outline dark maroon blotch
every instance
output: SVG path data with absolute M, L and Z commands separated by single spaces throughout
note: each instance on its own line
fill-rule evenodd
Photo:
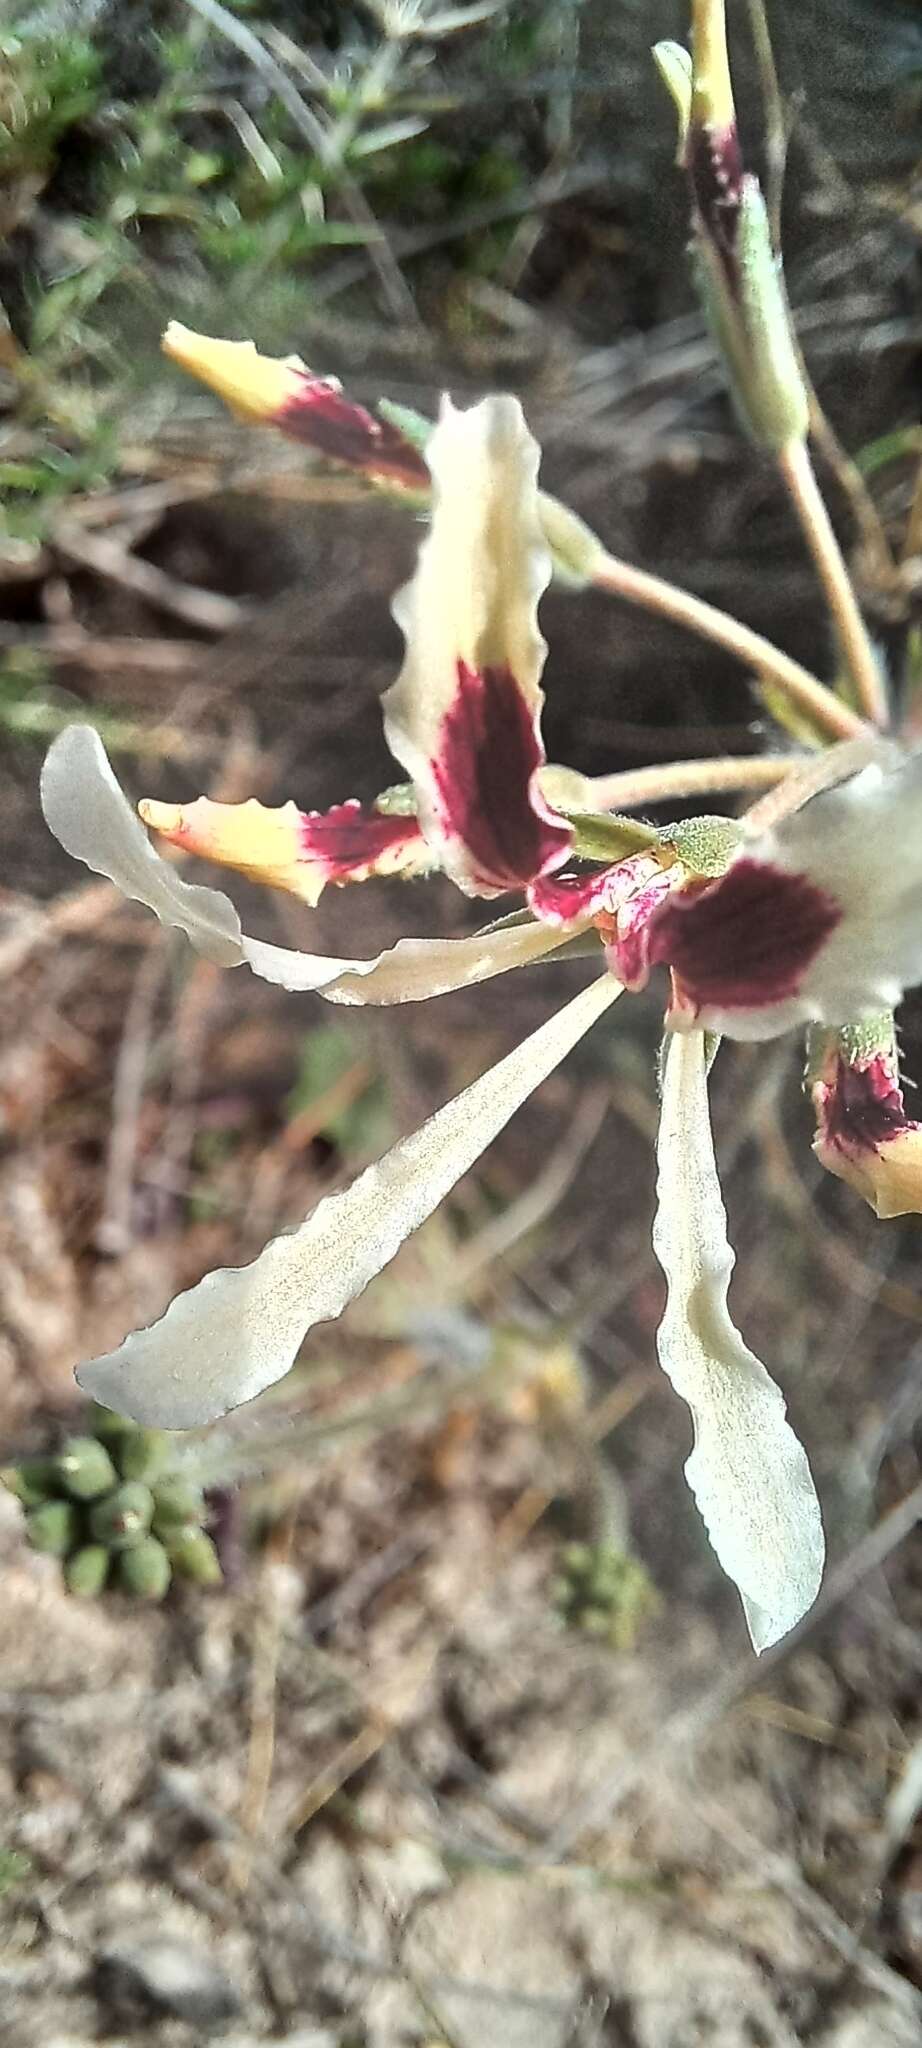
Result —
M 433 769 L 442 827 L 464 845 L 477 881 L 498 890 L 522 888 L 564 860 L 573 840 L 570 828 L 547 819 L 535 808 L 531 792 L 531 778 L 544 759 L 532 715 L 509 668 L 503 664 L 475 670 L 457 661 L 458 692 L 443 720 Z
M 708 124 L 694 123 L 689 131 L 686 162 L 695 206 L 702 226 L 710 242 L 716 247 L 732 285 L 736 282 L 736 240 L 744 178 L 744 170 L 736 125 L 720 130 Z
M 849 1063 L 839 1055 L 836 1060 L 834 1080 L 824 1087 L 823 1115 L 827 1140 L 845 1151 L 874 1149 L 903 1130 L 912 1128 L 906 1116 L 902 1094 L 886 1062 L 880 1057 L 859 1065 Z
M 410 488 L 428 490 L 432 480 L 424 457 L 396 427 L 377 418 L 361 406 L 349 400 L 327 382 L 303 374 L 297 391 L 281 409 L 274 422 L 288 436 L 302 441 L 333 460 L 391 480 Z
M 755 1008 L 796 995 L 807 969 L 842 917 L 841 906 L 803 874 L 792 874 L 743 856 L 716 884 L 671 894 L 653 916 L 649 928 L 649 962 L 668 965 L 676 975 L 683 997 L 699 1011 L 712 1007 L 726 1009 Z

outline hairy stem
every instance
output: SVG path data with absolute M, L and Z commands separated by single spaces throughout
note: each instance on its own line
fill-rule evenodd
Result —
M 801 752 L 787 755 L 730 756 L 679 761 L 587 779 L 588 788 L 598 809 L 622 809 L 681 798 L 728 792 L 772 788 L 814 758 Z
M 831 611 L 846 662 L 864 715 L 871 723 L 882 728 L 889 723 L 889 709 L 881 673 L 824 500 L 818 486 L 806 442 L 791 441 L 778 456 L 779 469 L 787 487 L 813 558 Z
M 654 612 L 720 646 L 737 657 L 740 662 L 783 691 L 787 698 L 833 739 L 855 737 L 863 731 L 863 720 L 799 663 L 782 652 L 760 634 L 700 598 L 606 553 L 592 562 L 591 585 Z

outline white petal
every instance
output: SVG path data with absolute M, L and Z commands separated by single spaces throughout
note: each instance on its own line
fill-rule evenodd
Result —
M 141 1422 L 180 1429 L 212 1421 L 271 1386 L 291 1368 L 306 1333 L 314 1324 L 336 1318 L 394 1256 L 402 1243 L 433 1211 L 531 1093 L 546 1078 L 622 990 L 607 974 L 594 982 L 523 1043 L 360 1176 L 346 1191 L 324 1199 L 296 1232 L 273 1239 L 249 1267 L 214 1271 L 192 1290 L 177 1297 L 158 1324 L 129 1336 L 118 1350 L 79 1369 L 78 1381 L 89 1394 Z
M 415 784 L 420 819 L 428 841 L 460 885 L 488 895 L 527 881 L 564 860 L 572 835 L 547 804 L 533 778 L 542 760 L 540 679 L 546 648 L 537 626 L 537 602 L 550 581 L 551 563 L 540 519 L 536 481 L 540 454 L 515 397 L 499 394 L 461 412 L 446 398 L 425 454 L 433 479 L 432 517 L 414 575 L 394 599 L 393 614 L 407 641 L 401 675 L 381 700 L 388 744 Z
M 313 955 L 248 938 L 232 903 L 221 891 L 188 883 L 157 852 L 117 782 L 98 735 L 92 727 L 73 725 L 60 734 L 50 749 L 42 771 L 41 796 L 46 823 L 68 852 L 115 883 L 127 896 L 151 908 L 164 923 L 181 928 L 196 950 L 225 968 L 247 964 L 257 976 L 291 990 L 316 991 L 342 1004 L 386 1004 L 424 999 L 481 981 L 549 954 L 559 945 L 559 934 L 534 922 L 459 939 L 405 940 L 371 960 L 355 960 Z
M 901 757 L 893 747 L 883 761 L 872 764 L 844 784 L 818 795 L 776 827 L 744 841 L 738 857 L 767 863 L 793 874 L 804 874 L 843 906 L 843 916 L 810 965 L 796 994 L 780 1002 L 740 1011 L 709 1006 L 696 1020 L 704 1028 L 747 1040 L 772 1037 L 806 1022 L 840 1024 L 894 1009 L 907 989 L 922 981 L 922 751 Z
M 715 1162 L 708 1107 L 704 1036 L 698 1032 L 670 1037 L 665 1062 L 659 1143 L 658 1209 L 653 1244 L 668 1281 L 667 1307 L 658 1335 L 659 1361 L 692 1412 L 696 1442 L 685 1472 L 721 1566 L 738 1587 L 755 1649 L 759 1652 L 785 1635 L 811 1607 L 820 1586 L 825 1554 L 820 1510 L 805 1453 L 786 1420 L 783 1395 L 735 1329 L 726 1304 L 733 1259 Z
M 183 930 L 199 952 L 223 967 L 239 964 L 243 957 L 239 919 L 229 898 L 220 892 L 186 883 L 156 852 L 118 785 L 99 736 L 92 727 L 77 725 L 66 728 L 53 743 L 44 762 L 41 779 L 41 802 L 46 822 L 67 852 L 116 884 L 125 895 L 153 910 L 162 922 Z

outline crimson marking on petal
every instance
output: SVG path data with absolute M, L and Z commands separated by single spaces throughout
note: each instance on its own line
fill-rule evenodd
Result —
M 916 1128 L 906 1116 L 902 1093 L 893 1076 L 892 1066 L 881 1055 L 863 1064 L 851 1064 L 840 1056 L 836 1058 L 834 1078 L 822 1087 L 822 1110 L 825 1139 L 843 1151 L 873 1150 L 902 1131 Z
M 731 286 L 737 283 L 736 238 L 744 180 L 744 171 L 736 125 L 719 130 L 712 124 L 693 123 L 689 133 L 686 163 L 694 199 L 704 230 L 719 252 Z
M 802 873 L 793 874 L 743 856 L 714 884 L 674 892 L 653 914 L 649 929 L 649 960 L 671 966 L 683 996 L 699 1011 L 709 1008 L 744 1009 L 782 1000 L 797 994 L 808 968 L 843 916 L 840 904 Z
M 611 890 L 610 869 L 588 874 L 539 877 L 529 888 L 529 903 L 537 919 L 552 924 L 564 924 L 593 916 L 608 909 Z
M 476 671 L 460 659 L 457 664 L 458 691 L 441 724 L 437 754 L 432 763 L 441 828 L 464 847 L 475 879 L 497 890 L 522 888 L 564 862 L 572 844 L 572 831 L 533 793 L 532 778 L 544 759 L 534 717 L 507 665 L 491 665 Z
M 348 399 L 330 382 L 304 373 L 298 378 L 298 389 L 275 416 L 274 424 L 291 437 L 303 441 L 331 459 L 398 482 L 409 488 L 430 490 L 431 476 L 424 457 L 395 426 L 377 419 L 363 407 Z
M 390 855 L 415 848 L 423 849 L 423 836 L 416 820 L 397 816 L 391 817 L 367 810 L 358 801 L 352 800 L 320 813 L 302 814 L 298 822 L 299 858 L 317 863 L 326 870 L 327 879 L 333 883 L 355 879 L 366 871 L 374 871 Z

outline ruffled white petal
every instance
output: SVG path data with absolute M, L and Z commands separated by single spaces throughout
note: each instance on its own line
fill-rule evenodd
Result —
M 316 991 L 335 1003 L 384 1005 L 426 999 L 478 982 L 545 956 L 559 946 L 559 933 L 531 922 L 452 940 L 405 940 L 370 960 L 354 960 L 308 954 L 252 939 L 243 933 L 235 906 L 223 892 L 189 883 L 158 854 L 116 780 L 99 736 L 91 726 L 65 728 L 50 748 L 42 773 L 41 797 L 46 823 L 68 853 L 117 885 L 126 896 L 149 907 L 166 924 L 180 928 L 197 951 L 224 968 L 245 964 L 259 977 L 294 991 Z
M 839 786 L 818 795 L 774 828 L 744 840 L 738 857 L 766 863 L 793 875 L 803 874 L 842 906 L 842 919 L 820 949 L 795 995 L 778 1002 L 743 1010 L 708 1006 L 695 1020 L 703 1028 L 740 1039 L 767 1039 L 808 1022 L 839 1024 L 895 1009 L 905 990 L 922 981 L 922 751 L 905 757 L 891 746 L 882 759 Z
M 532 779 L 544 756 L 540 741 L 541 673 L 547 648 L 537 626 L 537 604 L 551 577 L 551 560 L 541 522 L 536 484 L 540 453 L 515 397 L 497 394 L 462 412 L 446 398 L 425 452 L 433 483 L 431 525 L 420 551 L 415 575 L 396 595 L 392 612 L 407 641 L 401 675 L 381 700 L 388 744 L 414 783 L 422 826 L 430 844 L 460 884 L 490 894 L 490 820 L 480 799 L 482 786 L 507 809 L 493 857 L 532 854 L 535 874 L 562 861 L 569 836 Z M 452 724 L 465 695 L 463 676 L 479 679 L 492 703 L 477 744 Z M 472 804 L 480 829 L 466 830 L 465 807 Z M 499 872 L 496 886 L 513 886 Z
M 741 1339 L 727 1311 L 727 1290 L 734 1262 L 717 1173 L 709 1118 L 704 1036 L 698 1032 L 670 1037 L 666 1054 L 658 1152 L 658 1211 L 652 1241 L 668 1282 L 667 1308 L 658 1334 L 659 1361 L 692 1412 L 696 1441 L 685 1472 L 720 1564 L 739 1589 L 754 1647 L 758 1653 L 788 1633 L 814 1603 L 821 1581 L 825 1552 L 820 1510 L 805 1453 L 785 1418 L 785 1400 L 763 1366 Z
M 118 1350 L 79 1369 L 78 1382 L 92 1396 L 143 1423 L 180 1429 L 212 1421 L 271 1386 L 291 1368 L 306 1332 L 317 1323 L 334 1319 L 394 1257 L 402 1242 L 430 1215 L 515 1112 L 622 991 L 610 976 L 600 977 L 495 1066 L 366 1171 L 345 1191 L 324 1199 L 295 1233 L 278 1237 L 246 1268 L 217 1270 L 175 1301 L 156 1325 L 129 1336 Z

